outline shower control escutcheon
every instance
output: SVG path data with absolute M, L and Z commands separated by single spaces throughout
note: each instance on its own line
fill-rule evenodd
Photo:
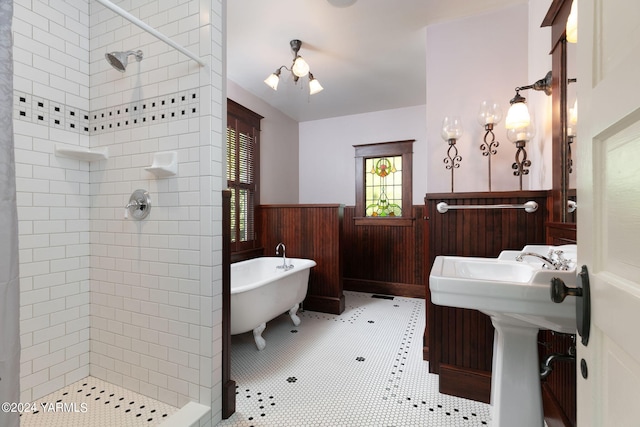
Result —
M 151 207 L 151 199 L 149 194 L 146 190 L 140 189 L 136 189 L 130 197 L 129 202 L 125 207 L 125 208 L 134 220 L 141 220 L 147 217 L 150 211 Z

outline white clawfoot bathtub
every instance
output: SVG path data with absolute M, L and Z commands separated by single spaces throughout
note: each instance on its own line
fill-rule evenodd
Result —
M 300 303 L 306 298 L 310 269 L 316 265 L 315 261 L 307 259 L 287 258 L 286 265 L 294 267 L 284 270 L 282 257 L 262 257 L 231 264 L 231 335 L 238 335 L 252 330 L 257 348 L 261 351 L 267 345 L 261 334 L 265 330 L 267 322 L 288 311 L 294 325 L 300 325 L 300 319 L 296 314 Z

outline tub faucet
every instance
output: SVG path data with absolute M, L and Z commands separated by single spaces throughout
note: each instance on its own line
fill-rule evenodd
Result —
M 281 242 L 279 242 L 275 249 L 276 255 L 279 255 L 279 250 L 281 246 L 282 248 L 283 264 L 279 266 L 276 267 L 279 269 L 284 269 L 284 271 L 288 271 L 289 269 L 294 268 L 292 264 L 287 265 L 286 254 L 286 249 L 285 245 Z

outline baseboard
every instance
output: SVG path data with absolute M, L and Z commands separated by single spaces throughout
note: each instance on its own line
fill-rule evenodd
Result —
M 314 311 L 332 314 L 341 314 L 345 309 L 345 299 L 344 295 L 337 297 L 332 297 L 311 295 L 307 295 L 303 303 L 304 310 Z
M 491 383 L 491 373 L 486 371 L 482 371 L 445 364 L 440 364 L 439 381 L 439 389 L 440 393 L 456 396 L 486 403 L 490 403 Z

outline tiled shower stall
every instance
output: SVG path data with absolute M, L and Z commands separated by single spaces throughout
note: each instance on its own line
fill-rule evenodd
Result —
M 221 191 L 224 185 L 224 2 L 220 0 L 121 0 L 113 2 L 202 58 L 208 65 L 204 67 L 93 0 L 15 0 L 13 24 L 14 44 L 14 120 L 20 255 L 21 402 L 34 400 L 90 376 L 178 407 L 194 400 L 212 408 L 211 414 L 200 425 L 212 425 L 221 418 Z M 135 189 L 149 190 L 152 206 L 149 217 L 141 221 L 124 217 L 124 208 Z M 144 169 L 152 164 L 154 152 L 176 151 L 179 165 L 175 176 L 159 177 Z M 142 49 L 144 57 L 140 63 L 131 58 L 125 73 L 118 72 L 105 61 L 105 52 Z M 56 149 L 69 148 L 82 152 L 108 150 L 108 159 L 69 158 L 56 153 Z

